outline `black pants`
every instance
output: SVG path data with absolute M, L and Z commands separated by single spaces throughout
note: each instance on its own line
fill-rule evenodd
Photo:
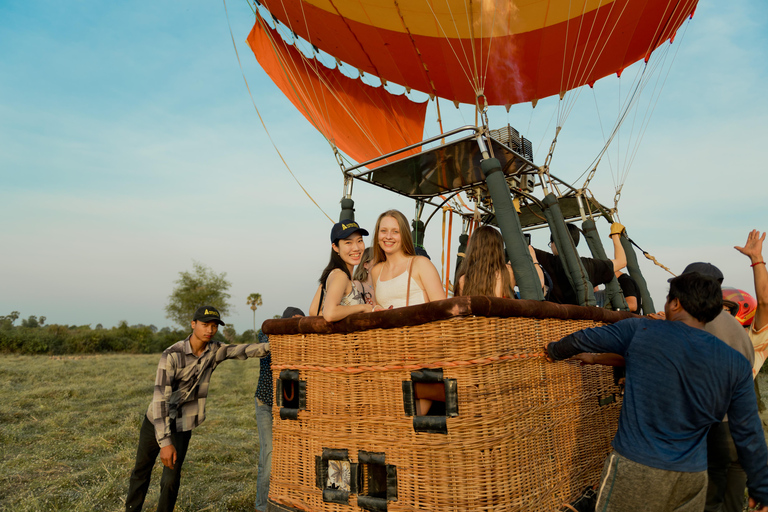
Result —
M 152 470 L 160 450 L 159 446 L 156 440 L 154 426 L 146 416 L 141 427 L 135 465 L 130 478 L 130 484 L 126 504 L 126 512 L 133 512 L 141 511 L 150 482 Z M 181 470 L 191 436 L 191 431 L 183 432 L 175 432 L 175 424 L 171 423 L 171 439 L 177 453 L 177 457 L 174 470 L 164 466 L 160 484 L 161 488 L 157 512 L 172 512 L 175 506 L 180 484 Z

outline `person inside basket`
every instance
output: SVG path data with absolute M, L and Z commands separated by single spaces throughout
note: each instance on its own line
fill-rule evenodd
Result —
M 608 512 L 632 510 L 699 512 L 704 508 L 707 489 L 707 434 L 711 426 L 720 422 L 727 412 L 731 425 L 731 431 L 741 463 L 747 474 L 750 506 L 758 506 L 761 512 L 768 512 L 768 452 L 757 408 L 750 363 L 744 356 L 704 330 L 704 326 L 722 312 L 722 294 L 718 280 L 692 271 L 672 279 L 665 307 L 666 321 L 644 318 L 631 318 L 609 325 L 576 332 L 546 346 L 547 358 L 553 361 L 565 359 L 582 352 L 619 354 L 626 359 L 626 389 L 617 432 L 612 443 L 614 450 L 605 462 L 598 493 L 597 510 Z
M 384 308 L 398 308 L 447 298 L 444 291 L 437 269 L 426 256 L 417 256 L 405 216 L 397 210 L 389 210 L 379 216 L 376 225 L 376 234 L 377 242 L 374 246 L 374 258 L 375 264 L 371 271 L 376 302 Z M 426 415 L 434 400 L 445 401 L 445 390 L 443 384 L 417 383 L 414 387 L 417 415 Z
M 373 284 L 370 272 L 373 262 L 373 247 L 367 247 L 363 253 L 360 261 L 355 270 L 353 277 L 353 284 L 362 294 L 367 304 L 375 305 Z
M 424 303 L 447 298 L 436 268 L 427 257 L 417 256 L 405 216 L 397 210 L 389 210 L 379 216 L 376 225 L 376 243 L 374 247 L 374 265 L 371 271 L 376 302 L 385 308 L 395 308 Z
M 457 273 L 457 284 L 454 295 L 481 295 L 505 298 L 516 298 L 514 288 L 516 283 L 512 266 L 506 263 L 503 239 L 499 231 L 488 225 L 477 228 L 469 239 L 465 256 Z M 544 276 L 541 268 L 538 264 L 533 248 L 529 245 L 529 251 L 533 260 L 543 290 L 544 287 Z
M 355 313 L 371 312 L 377 309 L 384 309 L 379 306 L 367 304 L 362 291 L 353 285 L 352 274 L 354 267 L 360 263 L 365 246 L 362 236 L 368 236 L 368 231 L 362 228 L 355 222 L 351 220 L 343 220 L 333 226 L 330 237 L 332 250 L 329 263 L 323 271 L 319 280 L 320 284 L 310 307 L 310 314 L 314 316 L 320 314 L 329 322 L 341 320 Z
M 560 259 L 557 247 L 552 237 L 550 237 L 550 246 L 552 253 L 535 249 L 537 260 L 550 277 L 552 281 L 549 299 L 553 302 L 565 304 L 579 304 L 577 295 L 567 276 L 567 272 Z M 610 235 L 614 248 L 614 260 L 608 260 L 580 257 L 591 284 L 596 286 L 610 282 L 614 277 L 615 272 L 627 266 L 626 254 L 620 240 L 620 236 L 625 230 L 624 226 L 619 223 L 612 223 Z M 574 246 L 578 246 L 580 239 L 580 231 L 578 227 L 572 224 L 566 224 Z
M 205 421 L 205 405 L 212 373 L 221 362 L 227 359 L 243 359 L 266 356 L 270 349 L 269 343 L 227 344 L 212 340 L 219 326 L 224 324 L 217 309 L 210 305 L 197 308 L 191 322 L 192 333 L 184 340 L 178 342 L 163 351 L 157 369 L 153 397 L 141 426 L 135 465 L 130 477 L 130 483 L 126 503 L 126 512 L 141 511 L 149 487 L 152 469 L 159 454 L 164 467 L 160 483 L 160 492 L 157 511 L 170 511 L 174 509 L 180 485 L 181 470 L 193 429 Z

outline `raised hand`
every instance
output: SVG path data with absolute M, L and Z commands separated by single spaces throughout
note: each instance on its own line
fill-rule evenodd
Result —
M 736 250 L 749 257 L 753 263 L 763 261 L 762 250 L 763 243 L 766 237 L 766 232 L 762 233 L 762 237 L 758 230 L 752 230 L 749 234 L 744 247 L 734 246 Z

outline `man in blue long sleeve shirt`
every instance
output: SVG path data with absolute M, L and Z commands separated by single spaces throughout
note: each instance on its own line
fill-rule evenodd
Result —
M 547 346 L 551 360 L 565 359 L 582 352 L 615 353 L 624 356 L 626 363 L 626 390 L 617 433 L 613 442 L 614 451 L 606 462 L 601 479 L 597 508 L 598 512 L 641 510 L 690 512 L 703 510 L 706 497 L 707 471 L 706 437 L 710 426 L 721 421 L 726 412 L 732 422 L 732 434 L 740 460 L 748 476 L 750 506 L 760 503 L 759 512 L 768 512 L 768 451 L 757 410 L 749 363 L 742 355 L 702 329 L 723 309 L 719 282 L 709 277 L 692 272 L 670 280 L 670 289 L 665 308 L 667 321 L 636 318 L 597 328 L 577 332 Z

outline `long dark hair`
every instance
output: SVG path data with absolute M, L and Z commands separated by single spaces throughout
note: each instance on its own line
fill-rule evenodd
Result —
M 325 283 L 330 273 L 335 269 L 341 269 L 347 276 L 351 281 L 352 277 L 346 263 L 344 262 L 339 253 L 332 249 L 330 257 L 330 261 L 323 271 L 320 278 L 319 282 L 325 289 Z M 338 247 L 335 243 L 334 246 Z
M 332 249 L 329 262 L 323 271 L 319 280 L 321 289 L 317 313 L 319 314 L 323 310 L 325 295 L 326 281 L 330 273 L 337 268 L 342 270 L 351 281 L 350 271 L 338 252 Z M 332 245 L 338 247 L 335 243 Z
M 464 282 L 460 292 L 454 295 L 476 295 L 495 296 L 496 281 L 499 276 L 502 282 L 502 293 L 514 297 L 508 270 L 505 261 L 503 238 L 497 230 L 490 226 L 481 226 L 474 231 L 469 240 L 466 253 L 456 277 L 457 286 L 461 276 L 464 275 Z M 458 285 L 455 292 L 459 292 Z

